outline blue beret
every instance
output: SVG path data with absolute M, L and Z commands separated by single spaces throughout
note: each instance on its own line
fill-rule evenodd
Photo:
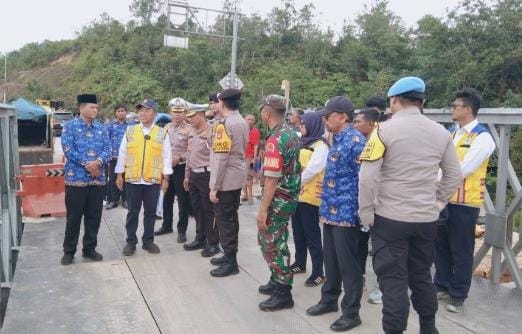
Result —
M 404 77 L 399 80 L 392 85 L 387 94 L 388 97 L 398 96 L 410 92 L 425 93 L 425 84 L 423 80 L 417 77 Z

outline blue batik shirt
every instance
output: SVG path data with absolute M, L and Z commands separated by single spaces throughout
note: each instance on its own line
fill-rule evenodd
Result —
M 134 124 L 127 121 L 125 121 L 122 123 L 115 119 L 115 120 L 111 121 L 107 126 L 108 134 L 111 147 L 111 153 L 113 159 L 118 157 L 120 145 L 123 137 L 128 126 Z
M 106 181 L 105 168 L 111 156 L 109 139 L 106 126 L 100 122 L 96 120 L 90 124 L 84 121 L 82 117 L 66 122 L 63 128 L 61 140 L 64 153 L 66 159 L 65 170 L 65 184 L 72 186 L 106 185 Z M 89 173 L 85 167 L 86 162 L 95 160 L 99 160 L 102 165 L 100 169 L 100 174 L 97 178 L 93 178 Z
M 322 198 L 320 208 L 320 222 L 327 224 L 341 226 L 359 226 L 358 211 L 358 175 L 360 167 L 359 157 L 365 146 L 366 140 L 362 134 L 351 126 L 349 126 L 333 137 L 332 147 L 329 152 L 323 183 L 323 187 Z

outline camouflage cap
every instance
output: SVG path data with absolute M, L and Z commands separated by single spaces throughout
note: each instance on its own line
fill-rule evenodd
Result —
M 284 113 L 286 112 L 286 107 L 287 101 L 285 97 L 278 95 L 276 95 L 272 94 L 274 95 L 269 95 L 264 97 L 261 102 L 259 109 L 260 111 L 263 107 L 268 106 L 279 112 Z

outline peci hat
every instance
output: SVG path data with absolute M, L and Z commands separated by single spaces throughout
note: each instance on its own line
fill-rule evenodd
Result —
M 136 109 L 145 108 L 152 109 L 156 111 L 157 111 L 158 107 L 157 103 L 153 100 L 151 99 L 146 99 L 136 105 Z
M 241 91 L 237 89 L 233 88 L 229 88 L 227 89 L 226 89 L 220 93 L 217 94 L 217 98 L 220 100 L 240 100 L 241 96 Z
M 392 97 L 401 95 L 412 92 L 420 95 L 418 96 L 423 96 L 425 92 L 425 84 L 423 80 L 417 77 L 404 77 L 395 82 L 387 92 L 388 97 Z
M 82 94 L 77 96 L 77 103 L 79 104 L 88 103 L 97 104 L 97 96 L 94 94 Z
M 349 115 L 353 114 L 354 110 L 354 106 L 350 99 L 344 96 L 336 96 L 331 98 L 326 102 L 324 110 L 324 114 L 325 116 L 330 114 L 334 112 L 343 113 L 345 113 Z
M 265 96 L 262 100 L 259 109 L 260 111 L 263 107 L 268 106 L 279 112 L 284 113 L 286 112 L 286 107 L 287 101 L 285 97 L 278 95 L 273 94 L 271 95 Z

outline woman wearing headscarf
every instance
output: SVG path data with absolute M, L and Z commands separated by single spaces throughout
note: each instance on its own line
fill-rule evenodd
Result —
M 292 218 L 293 235 L 296 249 L 295 256 L 295 262 L 290 266 L 294 274 L 306 272 L 307 251 L 310 252 L 312 263 L 312 273 L 306 281 L 304 286 L 311 287 L 317 286 L 324 282 L 323 257 L 321 238 L 321 231 L 319 225 L 319 208 L 321 199 L 323 178 L 329 149 L 327 142 L 323 136 L 325 127 L 321 115 L 314 112 L 302 114 L 300 131 L 302 135 L 300 141 L 301 147 L 300 151 L 301 175 L 301 187 L 296 210 Z

